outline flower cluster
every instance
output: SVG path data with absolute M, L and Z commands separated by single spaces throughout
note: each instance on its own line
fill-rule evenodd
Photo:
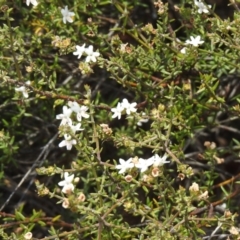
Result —
M 155 155 L 147 159 L 139 158 L 129 158 L 129 159 L 125 161 L 125 160 L 120 158 L 119 161 L 120 165 L 116 165 L 116 169 L 119 169 L 119 174 L 123 174 L 124 173 L 128 170 L 133 168 L 134 167 L 138 168 L 140 171 L 142 173 L 148 170 L 149 167 L 152 166 L 156 168 L 157 167 L 164 165 L 165 163 L 169 163 L 171 161 L 166 161 L 167 157 L 167 155 L 165 155 L 162 157 L 161 157 L 157 154 L 155 154 Z
M 86 60 L 85 60 L 87 63 L 93 61 L 91 62 L 96 62 L 97 59 L 96 58 L 100 56 L 100 53 L 98 52 L 94 52 L 93 50 L 93 46 L 91 45 L 87 48 L 86 49 L 85 44 L 81 45 L 83 46 L 76 45 L 76 51 L 72 53 L 77 56 L 79 60 L 83 54 L 84 54 L 88 55 L 86 56 Z
M 61 120 L 60 127 L 60 132 L 64 134 L 64 138 L 65 138 L 63 141 L 59 143 L 59 147 L 63 147 L 66 146 L 67 150 L 71 150 L 73 145 L 76 145 L 77 143 L 76 139 L 72 138 L 74 137 L 77 131 L 82 131 L 81 124 L 82 118 L 89 118 L 89 114 L 87 113 L 88 109 L 89 108 L 85 106 L 81 106 L 76 102 L 69 101 L 67 106 L 63 106 L 63 113 L 57 115 L 56 118 L 57 119 Z M 71 117 L 73 112 L 74 114 L 75 112 L 75 116 L 78 122 L 78 123 L 74 125 Z
M 121 116 L 124 111 L 125 111 L 127 115 L 129 115 L 133 112 L 136 112 L 137 110 L 136 105 L 137 107 L 137 103 L 136 102 L 132 103 L 129 103 L 127 99 L 126 98 L 120 103 L 119 101 L 116 108 L 112 108 L 111 110 L 114 114 L 113 113 L 112 118 L 116 118 L 121 119 Z
M 198 13 L 200 14 L 205 13 L 209 13 L 209 12 L 208 8 L 211 8 L 211 5 L 207 5 L 209 7 L 206 7 L 206 6 L 201 0 L 197 1 L 198 0 L 194 0 L 194 4 L 198 7 Z

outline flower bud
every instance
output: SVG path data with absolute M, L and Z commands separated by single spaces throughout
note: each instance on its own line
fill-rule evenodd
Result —
M 65 197 L 62 203 L 62 207 L 66 209 L 69 208 L 69 200 L 66 198 Z
M 125 175 L 125 179 L 127 182 L 131 182 L 133 177 L 131 176 L 133 175 L 127 175 L 126 177 Z
M 24 238 L 25 240 L 29 240 L 32 239 L 32 233 L 31 232 L 27 232 L 24 236 Z
M 206 200 L 208 197 L 208 191 L 205 191 L 205 192 L 201 194 L 198 198 L 200 199 L 198 200 Z
M 152 173 L 151 171 L 153 177 L 155 177 L 159 176 L 159 168 L 156 167 L 152 169 Z
M 81 178 L 77 177 L 75 178 L 74 179 L 74 183 L 77 183 L 81 180 L 79 179 Z
M 80 193 L 77 199 L 81 202 L 84 202 L 86 200 L 86 196 L 82 193 Z
M 192 184 L 189 188 L 189 191 L 194 192 L 199 192 L 199 185 L 195 182 L 193 183 Z

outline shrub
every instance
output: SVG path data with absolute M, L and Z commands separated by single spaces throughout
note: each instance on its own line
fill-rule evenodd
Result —
M 231 2 L 237 11 L 226 19 L 221 19 L 214 11 L 218 6 L 207 4 L 201 1 L 183 1 L 179 3 L 152 1 L 58 1 L 28 0 L 11 2 L 1 1 L 1 61 L 0 66 L 1 88 L 1 117 L 0 145 L 2 150 L 1 163 L 1 219 L 0 236 L 4 239 L 211 239 L 224 238 L 239 239 L 237 207 L 239 189 L 237 180 L 239 176 L 238 158 L 239 154 L 239 78 L 238 67 L 240 34 L 238 30 L 240 16 L 237 3 Z

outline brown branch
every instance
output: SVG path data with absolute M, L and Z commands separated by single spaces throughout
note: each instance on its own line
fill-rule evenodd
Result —
M 86 99 L 78 99 L 71 97 L 70 97 L 66 95 L 53 93 L 52 92 L 39 90 L 31 86 L 30 86 L 24 82 L 18 81 L 11 79 L 7 79 L 8 82 L 12 84 L 23 86 L 39 95 L 44 96 L 47 98 L 52 99 L 61 99 L 67 101 L 74 101 L 80 104 L 84 104 L 84 101 L 86 101 Z M 111 107 L 103 105 L 95 105 L 94 108 L 108 110 L 106 111 L 111 111 Z M 147 102 L 145 100 L 137 105 L 137 108 L 143 107 Z
M 14 80 L 12 79 L 7 79 L 7 82 L 17 85 L 24 86 L 28 89 L 42 96 L 45 96 L 46 98 L 55 99 L 60 99 L 68 101 L 74 101 L 80 104 L 83 104 L 86 99 L 78 99 L 61 94 L 53 93 L 52 92 L 39 90 L 31 86 L 30 86 L 23 82 Z M 100 105 L 96 105 L 95 108 L 102 109 L 109 111 L 111 110 L 111 108 L 107 106 Z
M 224 186 L 224 185 L 231 184 L 240 177 L 240 173 L 237 174 L 237 175 L 227 180 L 213 186 L 212 189 L 213 189 Z
M 34 219 L 26 218 L 26 219 L 22 221 L 18 221 L 10 223 L 2 224 L 1 223 L 0 228 L 4 228 L 4 229 L 13 227 L 17 225 L 17 226 L 21 224 L 37 223 L 37 222 L 41 221 L 48 225 L 52 226 L 53 225 L 59 226 L 67 228 L 73 228 L 73 224 L 70 224 L 63 221 L 56 221 L 52 220 L 55 218 L 47 217 L 41 217 L 43 218 L 38 218 Z M 9 214 L 4 212 L 0 212 L 0 216 L 5 217 L 17 218 L 16 217 L 16 216 L 12 214 Z

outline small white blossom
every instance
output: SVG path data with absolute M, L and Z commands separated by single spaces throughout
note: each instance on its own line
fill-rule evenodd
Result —
M 205 13 L 209 13 L 209 11 L 205 4 L 200 0 L 201 1 L 194 0 L 195 5 L 198 7 L 198 13 L 200 14 Z M 211 8 L 211 5 L 208 5 L 209 8 Z
M 26 88 L 24 87 L 26 86 L 22 86 L 18 88 L 15 88 L 16 93 L 17 92 L 21 92 L 25 98 L 29 98 L 27 97 L 29 96 Z
M 128 43 L 124 44 L 120 44 L 120 47 L 119 51 L 123 53 L 127 52 L 126 51 L 126 48 L 128 44 Z
M 63 16 L 63 21 L 65 25 L 67 21 L 71 23 L 73 22 L 73 18 L 71 18 L 75 15 L 74 13 L 69 11 L 68 8 L 68 6 L 65 6 L 65 8 L 63 8 L 62 7 L 61 12 Z
M 26 5 L 29 6 L 30 4 L 30 3 L 35 6 L 39 5 L 37 4 L 39 3 L 35 0 L 26 0 Z
M 154 160 L 153 165 L 155 167 L 161 166 L 165 164 L 165 163 L 169 163 L 171 161 L 166 161 L 167 157 L 167 155 L 165 155 L 162 157 L 161 157 L 157 154 L 156 153 L 153 157 Z
M 136 167 L 140 169 L 141 173 L 145 172 L 148 168 L 148 167 L 152 165 L 154 161 L 154 158 L 152 157 L 148 159 L 144 159 L 140 158 L 138 159 L 138 163 L 135 164 Z
M 100 53 L 98 52 L 93 52 L 93 47 L 91 44 L 89 47 L 85 49 L 85 50 L 86 55 L 87 53 L 86 62 L 90 62 L 93 61 L 91 62 L 96 62 L 96 58 L 100 56 Z
M 224 210 L 226 210 L 227 206 L 227 204 L 226 203 L 222 203 L 222 204 L 218 206 Z
M 25 86 L 21 86 L 17 88 L 15 88 L 16 93 L 17 92 L 21 92 L 25 98 L 29 98 L 27 97 L 29 96 L 27 90 Z M 27 81 L 26 84 L 29 85 L 30 85 L 30 81 Z
M 73 102 L 69 101 L 68 104 L 69 106 L 72 110 L 73 111 L 77 114 L 77 120 L 81 122 L 82 118 L 89 118 L 89 114 L 85 113 L 88 111 L 88 107 L 84 106 L 80 106 L 77 102 Z
M 118 165 L 116 165 L 116 169 L 120 169 L 119 174 L 125 173 L 127 169 L 130 169 L 134 167 L 134 163 L 132 162 L 132 158 L 129 158 L 129 159 L 125 161 L 125 160 L 120 158 L 119 161 L 120 164 Z
M 70 117 L 72 113 L 72 109 L 68 108 L 67 106 L 63 106 L 63 112 L 62 114 L 58 114 L 56 117 L 56 119 L 60 119 L 62 120 L 60 124 L 61 125 L 71 125 L 72 123 L 72 121 Z
M 69 124 L 69 126 L 74 134 L 78 131 L 81 131 L 85 129 L 81 128 L 81 123 L 79 123 L 75 125 L 74 126 L 71 122 L 71 124 Z
M 66 194 L 66 193 L 70 193 L 73 192 L 74 188 L 74 184 L 73 186 L 72 182 L 74 178 L 74 174 L 73 174 L 69 176 L 69 174 L 70 173 L 66 172 L 64 174 L 64 180 L 59 182 L 58 185 L 62 187 L 63 187 L 62 192 Z
M 88 107 L 84 106 L 81 106 L 77 114 L 77 120 L 80 121 L 83 119 L 81 118 L 89 118 L 89 114 L 85 113 L 88 111 Z
M 182 47 L 184 48 L 181 48 L 180 52 L 183 54 L 187 54 L 186 53 L 187 48 L 186 47 Z M 176 37 L 176 42 L 179 43 L 183 44 L 182 43 L 181 40 L 177 38 Z
M 124 108 L 123 109 L 122 104 L 118 102 L 118 104 L 116 108 L 112 108 L 111 110 L 114 114 L 113 113 L 112 118 L 114 118 L 118 117 L 119 120 L 121 117 L 122 112 Z
M 70 101 L 69 100 L 68 105 L 72 110 L 72 111 L 77 113 L 79 109 L 79 104 L 78 103 L 74 101 L 75 102 Z
M 122 102 L 122 106 L 125 110 L 128 116 L 129 114 L 130 116 L 131 112 L 135 112 L 138 110 L 135 108 L 137 104 L 136 102 L 132 103 L 129 103 L 127 99 L 125 97 Z
M 231 227 L 228 231 L 233 235 L 239 235 L 239 228 L 232 226 Z
M 78 59 L 81 58 L 82 55 L 85 51 L 85 44 L 81 45 L 83 46 L 76 45 L 76 51 L 72 53 L 74 54 L 72 55 L 78 55 Z
M 72 137 L 68 134 L 64 134 L 64 137 L 65 139 L 59 143 L 59 147 L 63 147 L 66 146 L 67 150 L 71 150 L 73 145 L 76 145 L 77 143 L 78 142 L 74 139 L 72 139 Z
M 142 126 L 143 123 L 146 123 L 150 120 L 147 118 L 141 118 L 137 123 L 138 126 Z M 146 112 L 145 114 L 143 111 L 142 116 L 146 116 Z
M 145 173 L 142 177 L 142 181 L 147 182 L 151 181 L 151 176 L 150 176 L 146 174 Z
M 179 51 L 183 54 L 187 54 L 186 53 L 187 48 L 185 47 L 184 47 Z
M 205 42 L 203 41 L 202 41 L 200 36 L 195 37 L 195 38 L 192 36 L 190 36 L 190 39 L 192 40 L 186 40 L 186 44 L 190 44 L 196 47 L 197 47 L 201 44 Z
M 206 200 L 209 196 L 208 195 L 208 191 L 206 191 L 199 196 L 198 197 L 199 200 Z

